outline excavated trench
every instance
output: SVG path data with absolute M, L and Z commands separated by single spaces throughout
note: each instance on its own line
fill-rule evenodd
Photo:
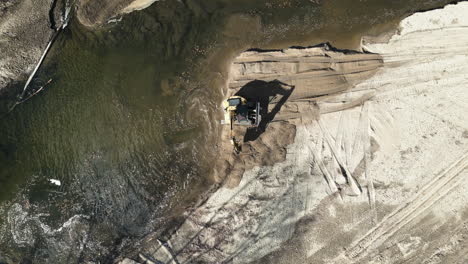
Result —
M 219 156 L 215 170 L 215 180 L 221 182 L 227 178 L 227 186 L 234 187 L 238 185 L 244 172 L 257 166 L 269 166 L 282 161 L 286 158 L 286 147 L 294 142 L 297 120 L 312 120 L 319 119 L 320 111 L 317 106 L 320 102 L 346 92 L 360 82 L 369 78 L 376 73 L 383 64 L 382 57 L 377 54 L 345 51 L 333 48 L 328 43 L 314 47 L 302 48 L 296 47 L 283 50 L 256 50 L 244 52 L 234 59 L 230 68 L 229 80 L 227 96 L 239 95 L 249 100 L 260 102 L 262 109 L 262 121 L 258 128 L 249 128 L 235 127 L 234 136 L 242 142 L 242 148 L 239 154 L 229 151 L 219 151 L 223 153 L 229 152 L 227 156 Z M 228 145 L 230 133 L 225 129 L 222 133 L 222 139 L 224 143 L 220 150 L 233 148 Z M 333 111 L 342 110 L 362 103 L 364 98 L 361 99 Z

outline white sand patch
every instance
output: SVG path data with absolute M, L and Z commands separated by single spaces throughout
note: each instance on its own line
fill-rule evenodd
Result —
M 132 3 L 122 10 L 122 13 L 129 13 L 135 11 L 144 9 L 150 6 L 155 2 L 160 1 L 158 0 L 136 0 L 132 2 Z

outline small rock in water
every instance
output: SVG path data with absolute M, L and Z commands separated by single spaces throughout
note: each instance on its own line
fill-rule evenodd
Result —
M 58 185 L 56 186 L 61 186 L 61 182 L 59 180 L 53 179 L 49 179 L 49 181 L 53 184 Z

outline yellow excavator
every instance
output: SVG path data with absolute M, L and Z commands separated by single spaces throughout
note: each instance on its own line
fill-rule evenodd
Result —
M 230 138 L 233 145 L 236 153 L 240 152 L 240 144 L 236 140 L 233 131 L 233 125 L 239 125 L 252 127 L 256 127 L 260 124 L 261 120 L 260 110 L 260 103 L 258 102 L 249 101 L 244 98 L 240 96 L 232 96 L 223 101 L 224 115 L 224 120 L 221 121 L 221 123 L 226 125 L 230 125 Z

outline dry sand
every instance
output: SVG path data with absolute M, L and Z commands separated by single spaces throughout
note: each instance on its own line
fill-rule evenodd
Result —
M 271 52 L 246 52 L 233 62 L 229 94 L 234 93 L 250 79 L 279 80 L 284 89 L 295 87 L 271 124 L 257 140 L 267 136 L 276 140 L 284 136 L 281 127 L 295 126 L 294 142 L 288 146 L 270 145 L 285 148 L 284 161 L 267 166 L 249 167 L 237 181 L 231 180 L 230 188 L 220 188 L 202 205 L 188 215 L 184 224 L 164 243 L 151 237 L 142 248 L 141 255 L 147 262 L 182 263 L 461 263 L 468 261 L 468 119 L 466 115 L 468 108 L 468 3 L 462 2 L 445 8 L 412 15 L 400 22 L 400 30 L 385 43 L 363 43 L 363 50 L 376 54 L 345 54 L 322 47 Z M 277 151 L 262 148 L 261 153 Z M 304 75 L 302 63 L 308 65 Z M 314 77 L 300 78 L 305 75 Z
M 148 7 L 154 3 L 155 2 L 160 1 L 158 0 L 134 0 L 134 1 L 127 6 L 127 7 L 122 10 L 122 13 L 129 13 L 134 11 L 141 10 Z

